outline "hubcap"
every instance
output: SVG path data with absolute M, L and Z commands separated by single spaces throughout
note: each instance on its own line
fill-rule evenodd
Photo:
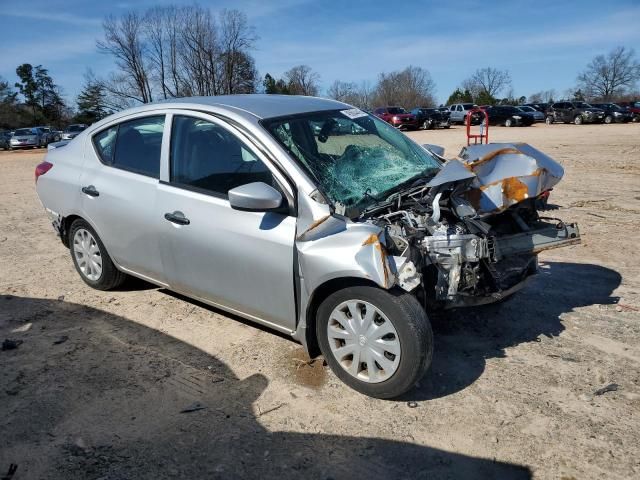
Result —
M 73 249 L 75 258 L 78 266 L 83 275 L 90 280 L 97 281 L 100 277 L 102 273 L 102 259 L 99 247 L 94 237 L 88 230 L 80 228 L 75 232 L 73 242 Z
M 390 320 L 378 309 L 370 303 L 359 300 L 349 300 L 338 305 L 331 313 L 327 327 L 328 339 L 332 354 L 344 370 L 354 377 L 368 383 L 377 383 L 387 380 L 394 374 L 398 367 L 401 354 L 401 347 L 397 332 Z

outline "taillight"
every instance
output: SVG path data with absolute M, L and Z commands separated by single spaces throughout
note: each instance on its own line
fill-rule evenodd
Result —
M 46 174 L 53 166 L 53 164 L 49 162 L 45 161 L 36 166 L 35 173 L 35 182 L 37 183 L 38 178 L 42 175 Z

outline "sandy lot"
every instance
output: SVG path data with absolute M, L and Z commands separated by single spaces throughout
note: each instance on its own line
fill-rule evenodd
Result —
M 56 238 L 33 190 L 33 171 L 43 152 L 0 152 L 0 337 L 24 341 L 16 350 L 0 351 L 0 476 L 13 464 L 19 466 L 13 480 L 40 478 L 90 479 L 189 478 L 482 478 L 617 479 L 640 478 L 640 256 L 636 247 L 640 222 L 640 124 L 623 125 L 559 125 L 492 129 L 492 141 L 525 140 L 563 163 L 567 173 L 549 200 L 561 208 L 548 214 L 580 223 L 583 239 L 582 245 L 543 253 L 541 274 L 524 290 L 504 304 L 462 311 L 433 319 L 436 345 L 433 366 L 418 388 L 399 401 L 381 401 L 363 397 L 340 383 L 320 361 L 307 362 L 298 345 L 286 338 L 140 282 L 131 282 L 118 292 L 91 291 L 74 271 L 69 253 Z M 408 133 L 422 143 L 442 144 L 450 156 L 457 153 L 465 140 L 462 126 L 454 129 Z M 614 382 L 619 389 L 599 395 L 593 393 Z

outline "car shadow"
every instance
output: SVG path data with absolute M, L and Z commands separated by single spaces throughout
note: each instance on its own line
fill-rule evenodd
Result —
M 267 379 L 260 374 L 241 379 L 216 357 L 170 336 L 105 311 L 63 301 L 6 295 L 0 297 L 0 337 L 22 340 L 18 348 L 0 351 L 0 432 L 0 471 L 5 471 L 12 464 L 17 464 L 16 478 L 115 479 L 200 478 L 331 478 L 335 479 L 374 478 L 531 478 L 531 470 L 522 466 L 467 456 L 404 442 L 365 437 L 269 431 L 258 420 L 259 415 L 283 415 L 288 405 L 254 404 L 267 386 Z M 298 416 L 289 418 L 290 425 L 306 424 L 310 419 Z
M 484 371 L 487 358 L 500 358 L 505 356 L 505 349 L 524 343 L 539 341 L 540 336 L 557 337 L 564 329 L 560 316 L 577 308 L 598 304 L 615 304 L 619 299 L 611 294 L 622 283 L 619 272 L 598 265 L 556 262 L 548 262 L 541 266 L 540 271 L 525 288 L 509 299 L 497 304 L 442 313 L 432 317 L 435 347 L 432 366 L 417 388 L 407 393 L 402 400 L 428 400 L 442 397 L 461 391 L 477 380 Z

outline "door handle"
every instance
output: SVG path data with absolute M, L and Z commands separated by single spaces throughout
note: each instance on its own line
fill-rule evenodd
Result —
M 81 191 L 87 195 L 88 195 L 92 197 L 97 197 L 99 196 L 99 192 L 97 190 L 93 185 L 88 185 L 90 186 L 82 187 Z
M 173 213 L 165 213 L 164 216 L 165 219 L 173 223 L 180 225 L 189 225 L 191 221 L 187 218 L 185 216 L 182 212 L 178 211 L 174 211 Z

